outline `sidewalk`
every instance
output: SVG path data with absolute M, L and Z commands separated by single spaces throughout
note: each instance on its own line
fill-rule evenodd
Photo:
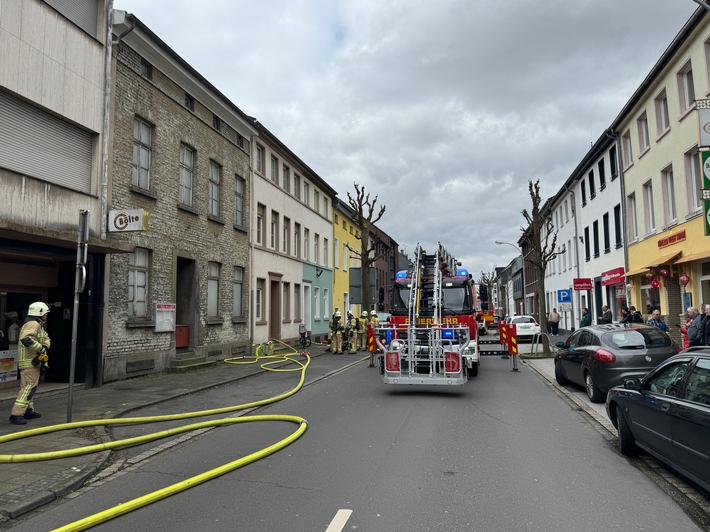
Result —
M 109 383 L 99 388 L 86 389 L 81 385 L 75 385 L 73 393 L 72 421 L 115 418 L 133 409 L 158 403 L 232 382 L 264 372 L 258 365 L 230 365 L 226 372 L 224 364 L 218 363 L 209 367 L 180 373 L 163 373 Z M 80 487 L 86 479 L 98 472 L 109 458 L 110 450 L 83 456 L 44 461 L 0 464 L 0 521 L 17 517 L 64 496 Z M 68 388 L 66 384 L 41 384 L 34 399 L 37 409 L 42 415 L 42 419 L 30 420 L 23 426 L 11 425 L 7 420 L 18 390 L 0 390 L 0 435 L 67 422 Z M 105 427 L 95 427 L 58 432 L 6 443 L 0 449 L 0 454 L 37 453 L 63 450 L 110 440 Z M 332 357 L 344 366 L 362 358 L 363 352 L 356 355 Z M 313 344 L 309 349 L 312 359 L 327 353 L 326 346 Z

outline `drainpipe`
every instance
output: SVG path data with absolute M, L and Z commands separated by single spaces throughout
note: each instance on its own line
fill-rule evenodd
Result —
M 578 242 L 579 244 L 578 225 L 576 203 L 576 196 L 574 190 L 570 189 L 569 191 L 572 197 L 572 210 L 574 222 L 574 246 L 577 278 L 580 278 L 580 272 L 579 249 Z M 577 294 L 577 306 L 580 310 L 580 316 L 581 314 L 581 307 L 579 294 Z M 573 305 L 572 312 L 571 323 L 574 324 L 575 316 L 574 307 Z
M 628 229 L 626 226 L 627 215 L 626 210 L 626 199 L 623 166 L 621 158 L 621 144 L 620 135 L 611 129 L 607 129 L 604 134 L 615 142 L 617 150 L 617 155 L 616 157 L 620 183 L 621 207 L 622 238 L 624 254 L 624 264 L 625 272 L 629 271 L 628 248 Z M 631 302 L 627 279 L 625 279 L 625 293 L 628 307 Z

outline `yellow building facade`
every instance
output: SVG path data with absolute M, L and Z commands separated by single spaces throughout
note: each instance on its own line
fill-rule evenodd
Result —
M 333 213 L 333 286 L 332 292 L 333 296 L 333 308 L 339 308 L 344 317 L 349 309 L 357 317 L 361 311 L 361 304 L 352 304 L 350 290 L 350 269 L 361 267 L 360 258 L 350 249 L 360 250 L 360 228 L 353 221 L 354 211 L 345 203 L 339 200 L 334 202 Z

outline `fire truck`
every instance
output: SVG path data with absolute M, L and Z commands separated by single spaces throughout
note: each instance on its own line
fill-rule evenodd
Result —
M 378 329 L 378 344 L 384 354 L 378 357 L 380 373 L 386 384 L 464 385 L 469 377 L 478 375 L 480 361 L 477 338 L 477 326 L 475 318 L 475 290 L 467 270 L 457 267 L 457 261 L 439 244 L 435 253 L 429 254 L 417 244 L 412 269 L 398 272 L 394 278 L 390 323 Z

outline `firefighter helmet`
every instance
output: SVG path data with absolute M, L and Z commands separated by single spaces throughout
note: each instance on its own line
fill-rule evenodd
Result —
M 374 310 L 373 310 L 370 312 L 370 316 L 376 316 L 377 314 L 378 313 Z
M 49 307 L 45 303 L 41 302 L 34 302 L 29 306 L 27 315 L 30 316 L 41 317 L 49 313 L 50 311 Z
M 341 317 L 341 312 L 338 310 L 336 310 L 335 315 L 337 317 Z
M 367 311 L 365 309 L 363 312 L 362 310 L 361 317 L 367 317 L 368 315 Z

